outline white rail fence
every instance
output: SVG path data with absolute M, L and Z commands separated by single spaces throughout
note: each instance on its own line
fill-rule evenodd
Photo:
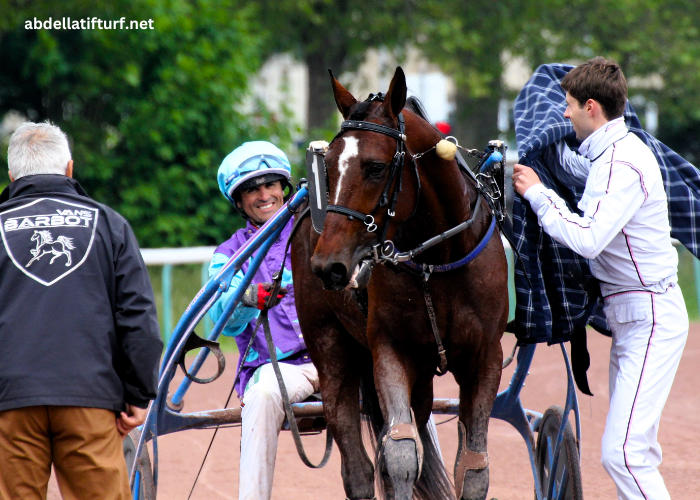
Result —
M 172 274 L 173 266 L 187 264 L 201 264 L 201 280 L 202 286 L 208 281 L 208 267 L 216 247 L 212 246 L 202 246 L 198 247 L 149 249 L 140 249 L 145 262 L 149 266 L 163 266 L 161 281 L 163 300 L 163 313 L 161 319 L 161 329 L 164 340 L 168 340 L 173 331 Z M 509 285 L 510 319 L 514 318 L 515 306 L 515 292 L 512 275 L 513 264 L 513 253 L 507 241 L 502 237 L 507 256 L 509 269 Z M 694 278 L 699 310 L 700 310 L 700 261 L 693 259 Z M 209 333 L 211 326 L 207 316 L 204 325 L 205 336 Z M 681 245 L 677 240 L 673 240 L 674 247 Z

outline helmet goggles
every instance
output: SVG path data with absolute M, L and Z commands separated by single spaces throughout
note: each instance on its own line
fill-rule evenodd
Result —
M 267 176 L 270 174 L 278 174 L 287 179 L 289 178 L 289 166 L 284 164 L 281 160 L 273 156 L 265 155 L 257 155 L 242 162 L 239 167 L 228 176 L 225 180 L 226 192 L 231 199 L 233 198 L 233 193 L 247 181 L 259 176 Z M 245 186 L 248 188 L 253 187 L 255 184 Z

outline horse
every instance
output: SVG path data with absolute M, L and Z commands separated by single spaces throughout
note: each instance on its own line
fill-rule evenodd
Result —
M 299 229 L 292 242 L 292 261 L 298 316 L 310 356 L 318 369 L 326 421 L 342 455 L 341 475 L 348 500 L 375 499 L 375 468 L 362 443 L 361 414 L 368 414 L 375 451 L 379 493 L 395 500 L 453 498 L 451 483 L 426 426 L 433 406 L 433 380 L 438 366 L 453 373 L 460 389 L 458 451 L 454 474 L 457 499 L 485 499 L 489 480 L 487 446 L 488 421 L 499 384 L 503 357 L 500 342 L 508 317 L 507 261 L 500 237 L 492 236 L 494 217 L 472 181 L 460 169 L 456 161 L 438 158 L 435 147 L 442 137 L 436 128 L 406 106 L 406 77 L 399 66 L 386 93 L 360 102 L 330 74 L 336 104 L 346 122 L 325 153 L 329 204 L 322 234 L 315 232 L 309 218 L 297 216 Z M 391 247 L 403 250 L 415 248 L 427 239 L 471 219 L 471 227 L 430 248 L 410 262 L 421 273 L 385 259 L 386 266 L 378 263 L 377 254 L 391 253 Z M 441 264 L 451 263 L 471 253 L 478 246 L 483 248 L 470 263 L 443 273 L 436 272 Z M 360 289 L 358 271 L 375 255 L 367 287 Z
M 29 252 L 34 256 L 24 267 L 29 267 L 33 262 L 38 260 L 45 255 L 50 253 L 54 255 L 48 264 L 52 264 L 56 259 L 62 255 L 67 256 L 67 261 L 66 266 L 69 267 L 72 263 L 71 255 L 69 250 L 76 249 L 72 242 L 73 239 L 63 236 L 59 236 L 55 241 L 49 230 L 35 230 L 30 241 L 37 241 L 37 247 Z M 48 249 L 41 250 L 45 245 L 49 245 Z

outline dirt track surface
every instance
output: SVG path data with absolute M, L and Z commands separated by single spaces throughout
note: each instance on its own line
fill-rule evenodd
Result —
M 700 325 L 691 325 L 690 334 L 673 388 L 663 414 L 658 438 L 663 450 L 664 460 L 660 469 L 672 498 L 676 500 L 695 500 L 700 498 L 700 404 L 697 369 L 700 364 Z M 608 362 L 610 339 L 589 330 L 590 369 L 588 375 L 593 398 L 578 393 L 582 428 L 582 470 L 585 499 L 616 499 L 615 487 L 600 464 L 600 444 L 608 407 Z M 487 499 L 510 500 L 531 500 L 533 496 L 533 478 L 524 441 L 510 424 L 492 419 L 489 427 L 490 485 Z M 290 433 L 284 431 L 280 437 L 272 499 L 345 499 L 340 473 L 340 457 L 336 446 L 328 466 L 320 470 L 309 469 L 299 460 Z M 158 498 L 172 500 L 186 499 L 213 432 L 209 430 L 192 430 L 161 437 L 158 442 L 160 461 Z M 240 428 L 226 428 L 219 431 L 191 499 L 236 499 L 238 495 L 238 469 L 240 438 Z M 560 347 L 539 345 L 521 396 L 525 407 L 543 413 L 552 404 L 564 405 L 566 392 L 565 369 Z M 185 400 L 185 412 L 222 408 L 230 389 L 236 365 L 236 357 L 228 356 L 226 373 L 219 380 L 209 385 L 192 387 Z M 456 421 L 438 426 L 440 442 L 448 471 L 452 471 L 457 447 Z M 435 380 L 435 397 L 458 398 L 458 388 L 450 374 Z M 318 461 L 322 455 L 325 439 L 325 435 L 303 438 L 311 461 Z M 500 390 L 507 387 L 514 368 L 514 364 L 504 371 Z M 509 334 L 503 338 L 504 353 L 509 354 L 515 339 Z M 54 479 L 51 481 L 49 499 L 59 499 Z M 231 406 L 239 405 L 235 394 Z M 446 420 L 445 416 L 437 416 L 436 421 Z

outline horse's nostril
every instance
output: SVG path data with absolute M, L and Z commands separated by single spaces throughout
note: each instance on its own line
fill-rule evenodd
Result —
M 345 281 L 347 273 L 346 269 L 344 265 L 339 263 L 336 263 L 331 266 L 329 276 L 331 282 L 335 284 L 341 284 Z

